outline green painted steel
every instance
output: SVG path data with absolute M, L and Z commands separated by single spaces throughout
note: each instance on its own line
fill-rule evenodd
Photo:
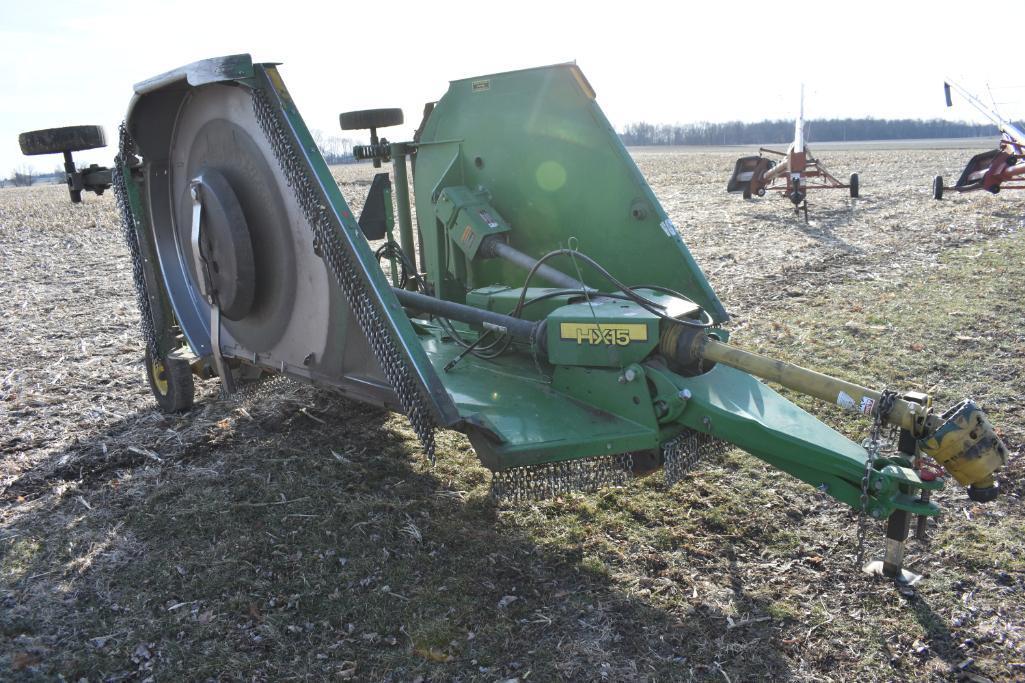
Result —
M 559 365 L 623 368 L 628 364 L 640 362 L 658 346 L 660 321 L 656 315 L 633 302 L 626 302 L 616 299 L 600 299 L 567 305 L 552 312 L 547 319 L 547 352 L 549 362 Z
M 484 330 L 417 317 L 403 310 L 274 66 L 257 64 L 239 83 L 263 90 L 277 105 L 326 214 L 349 246 L 362 278 L 432 406 L 439 424 L 465 431 L 484 464 L 494 470 L 630 452 L 652 452 L 687 429 L 721 438 L 855 508 L 861 508 L 861 482 L 867 459 L 866 449 L 826 426 L 749 374 L 721 365 L 689 377 L 670 371 L 658 345 L 670 318 L 724 322 L 727 314 L 672 224 L 597 105 L 587 81 L 574 65 L 566 64 L 455 81 L 425 121 L 419 141 L 393 145 L 396 205 L 402 249 L 414 257 L 403 153 L 415 149 L 414 201 L 426 259 L 419 265 L 436 297 L 509 315 L 523 300 L 522 318 L 545 321 L 543 339 L 509 342 L 504 353 L 485 358 L 467 352 L 454 335 L 473 342 Z M 897 510 L 936 515 L 937 507 L 914 496 L 916 491 L 941 487 L 942 481 L 923 482 L 905 460 L 881 458 L 871 473 L 866 512 L 881 518 Z M 575 250 L 546 262 L 595 289 L 584 294 L 537 286 L 526 289 L 523 268 L 497 258 L 482 258 L 484 239 L 502 239 L 535 259 L 561 247 Z M 631 299 L 575 254 L 586 254 L 636 291 Z M 717 327 L 714 334 L 724 341 L 729 334 Z
M 483 233 L 460 212 L 469 207 L 494 207 L 494 232 L 534 259 L 559 248 L 580 249 L 628 285 L 668 287 L 694 300 L 713 321 L 725 321 L 726 313 L 666 214 L 600 110 L 585 78 L 574 65 L 565 64 L 454 81 L 424 123 L 416 155 L 415 204 L 427 260 L 421 266 L 438 297 L 506 313 L 519 301 L 525 276 L 522 268 L 498 259 L 480 259 L 476 251 Z M 595 296 L 591 302 L 568 299 L 545 301 L 523 317 L 547 320 L 546 352 L 516 344 L 511 352 L 488 361 L 468 355 L 448 373 L 441 370 L 461 352 L 441 330 L 422 320 L 425 348 L 459 410 L 474 447 L 485 464 L 494 469 L 652 449 L 688 428 L 726 440 L 853 507 L 861 507 L 861 482 L 867 457 L 865 449 L 817 420 L 750 375 L 723 366 L 693 378 L 672 374 L 656 354 L 662 321 L 635 303 Z M 867 512 L 882 517 L 899 508 L 934 515 L 938 508 L 913 497 L 913 490 L 938 487 L 940 482 L 922 482 L 908 467 L 882 460 L 871 476 Z M 562 256 L 547 262 L 602 292 L 614 291 L 609 282 L 579 259 Z M 650 289 L 643 294 L 669 307 L 667 314 L 692 316 L 691 304 Z M 522 299 L 539 296 L 534 287 Z
M 462 283 L 469 289 L 478 284 L 473 262 L 482 243 L 488 237 L 505 233 L 511 229 L 499 213 L 488 202 L 487 193 L 456 185 L 441 189 L 435 205 L 436 229 L 448 235 L 443 241 L 446 246 L 444 258 L 448 271 L 445 275 Z
M 643 381 L 626 388 L 618 382 L 619 371 L 594 368 L 588 382 L 567 387 L 553 381 L 554 368 L 542 361 L 536 362 L 530 353 L 510 353 L 490 362 L 469 355 L 447 373 L 442 370 L 462 349 L 446 341 L 446 334 L 435 325 L 420 320 L 418 327 L 425 333 L 422 339 L 428 356 L 441 376 L 464 421 L 464 428 L 482 462 L 491 469 L 498 469 L 657 448 L 661 431 L 650 421 L 637 421 L 635 412 L 617 413 L 616 408 L 646 397 Z M 651 412 L 651 401 L 639 403 Z
M 515 309 L 521 297 L 523 287 L 513 287 L 499 284 L 491 285 L 470 291 L 466 296 L 466 303 L 479 308 L 504 314 L 511 314 Z M 531 302 L 524 306 L 521 317 L 528 320 L 538 321 L 545 318 L 553 311 L 568 304 L 574 295 L 569 294 L 554 295 L 565 290 L 552 287 L 532 287 L 527 289 L 523 298 L 525 302 Z
M 163 358 L 179 345 L 173 329 L 174 313 L 166 290 L 157 272 L 151 268 L 143 268 L 143 276 L 146 282 L 146 294 L 149 300 L 157 350 Z M 140 189 L 129 165 L 123 163 L 119 169 L 125 182 L 126 198 L 133 216 L 136 217 L 135 229 L 141 253 L 145 262 L 157 263 L 158 259 L 151 224 Z
M 386 186 L 383 193 L 383 197 L 386 229 L 386 242 L 392 245 L 396 244 L 394 235 L 395 221 L 395 205 L 393 202 L 393 192 L 390 186 Z M 391 275 L 392 285 L 396 287 L 401 286 L 402 269 L 393 249 L 388 254 L 389 271 Z
M 415 202 L 419 226 L 424 235 L 428 277 L 442 298 L 460 298 L 467 287 L 448 274 L 446 237 L 437 229 L 436 201 L 442 189 L 458 184 L 490 193 L 492 204 L 512 227 L 508 243 L 535 258 L 549 251 L 574 244 L 630 286 L 653 284 L 680 290 L 721 322 L 728 316 L 667 215 L 595 101 L 589 85 L 576 65 L 564 64 L 453 81 L 426 121 L 416 156 Z M 475 282 L 522 285 L 522 271 L 496 259 L 473 263 Z M 584 282 L 596 288 L 608 287 L 602 278 L 584 269 Z M 577 276 L 571 263 L 556 262 L 568 275 Z
M 405 144 L 392 144 L 391 149 L 393 165 L 395 199 L 398 216 L 401 249 L 412 264 L 416 264 L 416 257 L 407 172 L 407 149 Z
M 719 365 L 702 375 L 686 378 L 666 373 L 673 385 L 692 394 L 679 421 L 690 428 L 717 436 L 814 486 L 853 507 L 860 508 L 860 487 L 867 457 L 865 449 L 821 422 L 752 376 L 724 365 Z M 867 511 L 878 517 L 888 516 L 896 508 L 909 509 L 920 514 L 937 514 L 939 509 L 932 504 L 917 504 L 901 498 L 900 486 L 932 489 L 942 487 L 942 481 L 923 482 L 913 470 L 882 459 L 882 469 L 873 472 L 870 482 L 874 491 Z

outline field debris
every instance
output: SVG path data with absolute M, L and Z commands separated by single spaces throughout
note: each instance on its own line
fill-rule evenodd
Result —
M 745 347 L 877 386 L 889 381 L 926 388 L 941 401 L 972 394 L 986 409 L 1013 454 L 1000 501 L 986 507 L 969 502 L 954 485 L 937 494 L 948 514 L 929 524 L 929 544 L 910 543 L 907 567 L 927 577 L 907 592 L 864 576 L 853 566 L 856 519 L 838 504 L 737 450 L 702 464 L 671 490 L 655 476 L 615 489 L 518 506 L 491 502 L 488 476 L 461 435 L 440 434 L 436 469 L 426 465 L 405 419 L 291 381 L 243 402 L 220 401 L 215 383 L 200 383 L 196 407 L 186 415 L 159 414 L 146 386 L 129 263 L 110 194 L 72 206 L 60 186 L 0 189 L 0 668 L 16 679 L 117 680 L 175 679 L 504 680 L 1021 680 L 1025 675 L 1025 537 L 1022 388 L 1025 384 L 1025 209 L 1012 195 L 929 197 L 930 176 L 959 165 L 962 150 L 830 151 L 831 171 L 861 173 L 861 198 L 812 197 L 811 222 L 784 214 L 774 199 L 739 201 L 723 190 L 735 154 L 640 150 L 635 158 L 732 315 L 732 337 Z M 361 207 L 374 169 L 354 166 L 333 169 L 351 206 Z M 854 439 L 864 435 L 868 424 L 806 399 L 790 397 Z M 882 550 L 882 529 L 871 527 L 872 552 Z

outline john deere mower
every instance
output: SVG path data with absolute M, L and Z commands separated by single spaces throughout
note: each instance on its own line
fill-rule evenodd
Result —
M 534 498 L 614 484 L 661 469 L 671 486 L 703 455 L 733 444 L 872 518 L 888 520 L 885 574 L 899 577 L 911 518 L 939 513 L 929 494 L 944 484 L 928 463 L 936 461 L 978 501 L 990 501 L 999 493 L 994 473 L 1006 463 L 1007 451 L 981 410 L 969 399 L 943 412 L 924 393 L 875 390 L 741 350 L 729 339 L 727 312 L 596 102 L 594 91 L 576 64 L 562 64 L 452 81 L 442 99 L 428 105 L 412 140 L 389 143 L 378 131 L 403 122 L 400 109 L 342 113 L 342 127 L 369 129 L 371 144 L 355 148 L 356 157 L 392 169 L 377 175 L 358 217 L 347 204 L 274 64 L 254 64 L 248 54 L 197 62 L 135 85 L 113 167 L 76 172 L 70 152 L 104 143 L 95 126 L 24 133 L 24 153 L 65 153 L 72 199 L 113 186 L 132 260 L 150 385 L 161 408 L 179 412 L 192 404 L 194 378 L 219 378 L 229 394 L 268 375 L 284 375 L 335 389 L 349 397 L 405 413 L 431 460 L 438 428 L 464 432 L 485 466 L 493 472 L 494 495 L 511 499 Z M 872 437 L 863 445 L 850 440 L 776 393 L 759 378 L 872 417 Z M 896 450 L 880 450 L 882 429 L 900 430 Z

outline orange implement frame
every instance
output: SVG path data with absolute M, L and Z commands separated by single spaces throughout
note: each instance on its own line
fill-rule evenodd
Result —
M 743 157 L 737 160 L 733 174 L 728 184 L 727 191 L 733 193 L 742 193 L 746 200 L 754 195 L 763 196 L 768 192 L 777 192 L 787 197 L 793 204 L 798 215 L 803 210 L 806 221 L 808 216 L 807 191 L 822 189 L 849 189 L 851 197 L 859 197 L 859 182 L 857 173 L 852 174 L 849 183 L 843 183 L 830 173 L 810 152 L 806 147 L 801 151 L 796 151 L 793 145 L 786 153 L 760 147 L 758 156 Z M 769 154 L 782 158 L 776 162 L 763 155 Z
M 1005 189 L 1025 189 L 1025 146 L 1004 134 L 997 149 L 975 155 L 969 161 L 955 185 L 951 187 L 944 187 L 942 176 L 936 176 L 933 185 L 934 199 L 941 199 L 945 190 L 951 190 L 959 192 L 968 192 L 982 190 L 995 194 Z

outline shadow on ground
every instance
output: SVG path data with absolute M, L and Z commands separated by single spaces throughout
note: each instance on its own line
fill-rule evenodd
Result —
M 595 520 L 587 511 L 618 506 L 620 492 L 512 511 L 497 507 L 487 496 L 487 477 L 458 435 L 443 435 L 454 458 L 426 468 L 398 417 L 303 387 L 295 396 L 241 409 L 217 402 L 195 409 L 192 419 L 206 427 L 168 447 L 168 431 L 181 435 L 183 420 L 140 412 L 78 443 L 12 485 L 2 499 L 9 512 L 0 549 L 3 573 L 0 661 L 25 680 L 57 676 L 98 680 L 245 678 L 260 679 L 341 677 L 364 680 L 492 680 L 510 678 L 591 680 L 788 678 L 788 666 L 772 620 L 728 618 L 730 614 L 767 615 L 767 607 L 726 564 L 715 591 L 695 583 L 682 556 L 649 555 L 651 588 L 641 590 L 616 580 L 621 557 L 589 551 L 589 538 L 619 533 L 614 522 Z M 668 607 L 662 593 L 693 595 Z

